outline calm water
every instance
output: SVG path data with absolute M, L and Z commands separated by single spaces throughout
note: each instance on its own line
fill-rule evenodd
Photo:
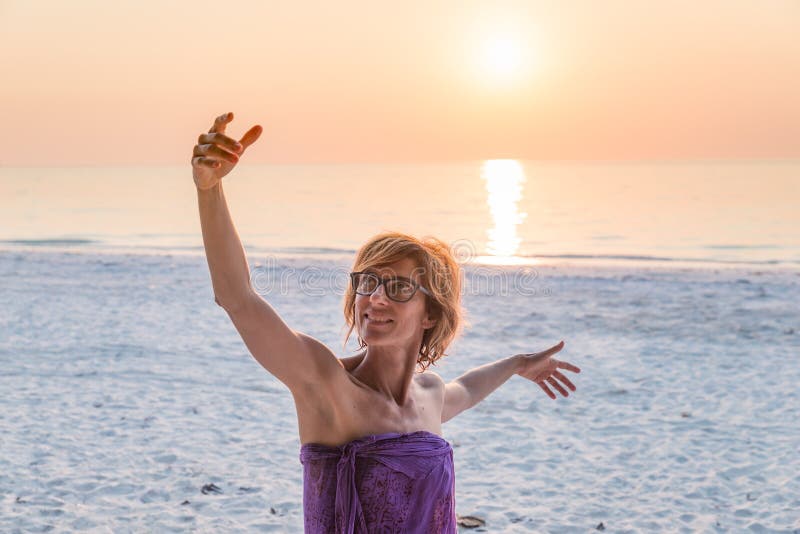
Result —
M 454 164 L 400 165 L 243 165 L 225 178 L 226 192 L 237 227 L 250 253 L 349 253 L 381 229 L 395 229 L 417 234 L 432 234 L 459 245 L 462 255 L 517 256 L 547 258 L 638 261 L 745 262 L 794 266 L 800 265 L 800 161 L 770 162 L 583 164 L 544 163 L 508 160 Z M 190 166 L 168 167 L 84 168 L 0 168 L 0 247 L 154 250 L 197 252 L 203 251 Z

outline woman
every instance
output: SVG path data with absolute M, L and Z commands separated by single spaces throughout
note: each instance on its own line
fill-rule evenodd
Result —
M 208 133 L 200 135 L 192 157 L 193 177 L 196 185 L 203 238 L 216 302 L 226 311 L 255 359 L 291 390 L 297 411 L 304 479 L 304 520 L 306 532 L 457 532 L 456 525 L 452 448 L 441 436 L 441 424 L 472 407 L 516 373 L 538 384 L 553 399 L 557 398 L 551 387 L 566 397 L 576 387 L 559 370 L 580 371 L 577 367 L 552 357 L 563 347 L 563 342 L 541 353 L 516 355 L 473 369 L 449 383 L 427 368 L 438 359 L 455 336 L 460 322 L 460 269 L 445 244 L 435 239 L 421 240 L 396 232 L 376 236 L 359 250 L 345 299 L 345 317 L 352 332 L 355 327 L 363 350 L 359 355 L 339 360 L 329 348 L 311 336 L 292 330 L 252 288 L 246 257 L 227 208 L 221 182 L 263 130 L 254 125 L 238 142 L 224 133 L 234 114 L 228 113 L 217 118 Z

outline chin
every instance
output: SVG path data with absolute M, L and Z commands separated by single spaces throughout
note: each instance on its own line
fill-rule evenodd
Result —
M 386 344 L 381 342 L 387 340 L 386 336 L 379 335 L 373 334 L 368 334 L 360 336 L 368 346 L 376 346 Z

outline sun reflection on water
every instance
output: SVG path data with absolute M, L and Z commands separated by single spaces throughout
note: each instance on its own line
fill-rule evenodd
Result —
M 487 201 L 495 227 L 488 230 L 487 253 L 495 260 L 515 262 L 521 239 L 517 234 L 517 227 L 528 215 L 518 210 L 518 203 L 522 196 L 522 188 L 526 178 L 521 164 L 516 160 L 508 159 L 486 160 L 481 167 L 481 177 L 486 182 L 487 196 Z

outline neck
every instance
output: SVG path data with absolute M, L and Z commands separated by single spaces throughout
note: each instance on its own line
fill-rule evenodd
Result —
M 399 406 L 404 406 L 408 398 L 411 383 L 417 368 L 418 351 L 403 347 L 367 347 L 364 359 L 361 363 L 352 373 L 356 378 L 374 390 L 391 399 Z

